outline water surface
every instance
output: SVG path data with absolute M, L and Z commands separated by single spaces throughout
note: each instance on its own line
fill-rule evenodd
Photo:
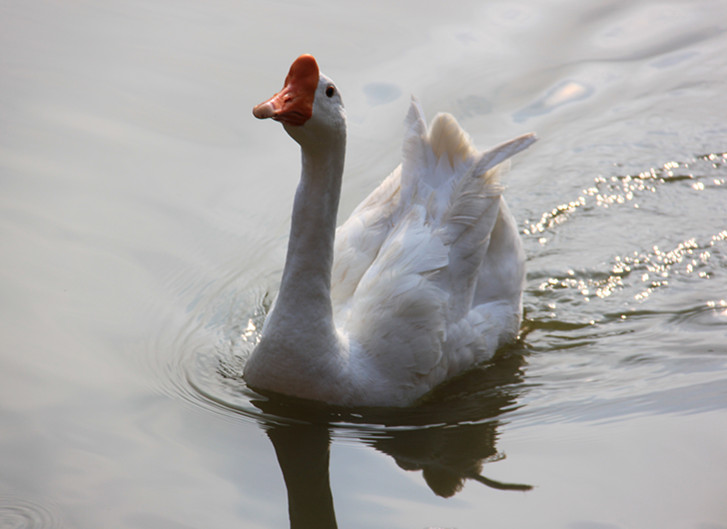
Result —
M 419 3 L 156 2 L 0 3 L 0 227 L 3 247 L 0 269 L 0 527 L 268 528 L 289 526 L 288 496 L 296 518 L 314 526 L 415 528 L 546 527 L 590 529 L 645 527 L 711 529 L 727 526 L 727 246 L 727 107 L 724 90 L 727 8 L 720 2 L 466 2 L 425 8 Z M 299 161 L 296 147 L 276 124 L 255 121 L 249 109 L 279 88 L 293 58 L 311 52 L 341 89 L 349 116 L 349 147 L 341 208 L 343 218 L 398 163 L 403 121 L 411 94 L 418 96 L 428 116 L 451 111 L 482 148 L 534 130 L 541 141 L 517 157 L 504 183 L 529 256 L 523 338 L 491 363 L 446 386 L 424 407 L 404 412 L 330 409 L 269 400 L 246 389 L 239 375 L 278 285 Z

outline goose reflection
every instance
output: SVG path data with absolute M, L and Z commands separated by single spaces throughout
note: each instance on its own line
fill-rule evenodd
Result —
M 317 528 L 326 529 L 337 527 L 329 478 L 329 453 L 330 441 L 329 430 L 325 425 L 311 424 L 289 424 L 287 425 L 271 425 L 267 432 L 274 446 L 277 458 L 281 468 L 286 486 L 291 529 Z
M 343 410 L 312 403 L 280 398 L 262 398 L 252 401 L 264 414 L 258 418 L 273 444 L 286 483 L 291 528 L 336 528 L 336 520 L 329 478 L 329 452 L 332 430 L 345 427 L 353 431 L 361 441 L 392 457 L 399 467 L 407 471 L 420 471 L 428 487 L 438 496 L 451 497 L 461 490 L 467 480 L 473 480 L 495 489 L 527 491 L 531 485 L 501 482 L 482 476 L 483 464 L 503 458 L 496 448 L 500 415 L 516 407 L 517 390 L 522 381 L 522 354 L 509 353 L 502 356 L 495 362 L 472 370 L 437 390 L 418 406 L 403 410 Z

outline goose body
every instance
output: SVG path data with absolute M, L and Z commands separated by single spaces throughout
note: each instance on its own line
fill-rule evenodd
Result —
M 302 174 L 295 197 L 287 257 L 278 297 L 263 327 L 261 339 L 246 364 L 243 378 L 254 388 L 345 406 L 409 406 L 438 384 L 480 362 L 490 359 L 499 347 L 517 337 L 522 315 L 522 293 L 525 275 L 524 254 L 515 221 L 504 200 L 499 175 L 506 160 L 535 141 L 534 134 L 523 135 L 485 152 L 479 152 L 451 115 L 439 114 L 427 128 L 420 106 L 413 100 L 407 116 L 402 163 L 353 212 L 347 221 L 335 229 L 345 150 L 346 126 L 342 101 L 334 83 L 320 72 L 314 58 L 304 54 L 293 63 L 282 91 L 254 108 L 255 117 L 279 120 L 302 148 Z

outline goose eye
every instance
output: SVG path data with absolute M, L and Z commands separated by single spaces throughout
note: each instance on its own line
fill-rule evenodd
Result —
M 325 93 L 328 98 L 332 97 L 335 93 L 335 88 L 331 85 L 329 85 L 326 89 Z

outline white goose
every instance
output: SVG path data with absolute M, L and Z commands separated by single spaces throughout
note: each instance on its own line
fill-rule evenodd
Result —
M 253 388 L 344 406 L 408 406 L 437 385 L 477 363 L 490 359 L 498 347 L 516 338 L 521 321 L 524 278 L 524 254 L 515 221 L 505 204 L 499 179 L 499 164 L 536 141 L 533 134 L 523 135 L 481 154 L 450 114 L 438 114 L 428 131 L 420 108 L 414 100 L 407 116 L 402 163 L 357 207 L 341 228 L 335 228 L 345 154 L 346 122 L 342 100 L 334 83 L 320 72 L 314 57 L 304 54 L 292 64 L 282 91 L 254 108 L 253 115 L 282 122 L 287 133 L 302 147 L 302 173 L 295 197 L 287 256 L 278 297 L 263 326 L 261 339 L 246 364 L 243 378 Z

